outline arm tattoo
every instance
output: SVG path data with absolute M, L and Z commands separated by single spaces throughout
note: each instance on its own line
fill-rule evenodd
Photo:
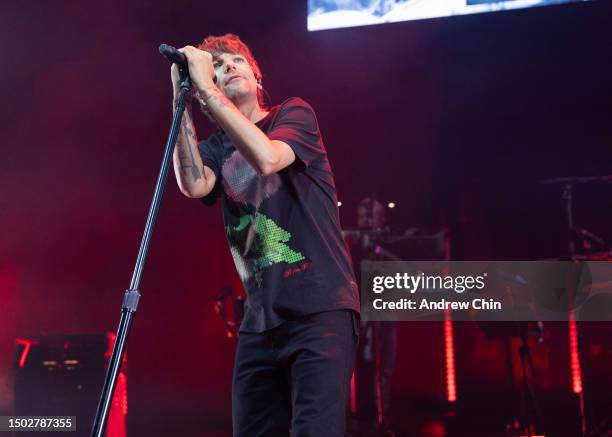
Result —
M 195 182 L 203 177 L 198 167 L 195 162 L 194 152 L 191 144 L 196 142 L 196 138 L 193 130 L 189 127 L 185 127 L 184 130 L 188 137 L 187 148 L 190 156 L 186 156 L 184 149 L 179 150 L 179 157 L 181 168 L 185 169 L 190 168 L 192 176 Z
M 209 98 L 209 100 L 216 100 L 219 105 L 222 106 L 226 107 L 231 105 L 231 103 L 227 97 L 220 91 L 219 90 L 215 90 Z
M 202 177 L 201 173 L 199 169 L 195 163 L 194 155 L 191 146 L 189 146 L 190 157 L 192 162 L 191 173 L 194 180 L 198 180 Z

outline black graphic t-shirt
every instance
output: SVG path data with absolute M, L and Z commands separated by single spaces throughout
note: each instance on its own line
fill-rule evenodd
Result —
M 300 98 L 290 98 L 280 105 L 273 107 L 267 116 L 255 124 L 271 139 L 283 141 L 294 150 L 296 161 L 276 174 L 261 176 L 241 155 L 223 132 L 218 132 L 198 144 L 203 163 L 215 173 L 216 185 L 212 192 L 201 200 L 207 204 L 213 204 L 220 196 L 223 201 L 225 230 L 232 255 L 247 294 L 241 332 L 262 332 L 303 315 L 338 309 L 348 309 L 359 311 L 358 291 L 347 246 L 341 235 L 334 179 L 313 109 Z

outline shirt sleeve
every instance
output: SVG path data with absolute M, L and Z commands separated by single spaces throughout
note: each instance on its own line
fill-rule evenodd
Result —
M 279 114 L 272 129 L 269 131 L 268 136 L 271 140 L 278 140 L 284 142 L 290 146 L 296 155 L 298 167 L 304 170 L 312 166 L 326 161 L 326 155 L 318 125 L 315 113 L 311 106 L 303 100 L 298 98 L 291 98 L 284 102 L 281 107 Z
M 198 149 L 204 166 L 210 168 L 215 175 L 215 185 L 210 193 L 199 200 L 207 205 L 213 205 L 216 201 L 220 194 L 221 184 L 220 180 L 221 160 L 221 151 L 215 136 L 214 135 L 207 139 L 198 143 Z

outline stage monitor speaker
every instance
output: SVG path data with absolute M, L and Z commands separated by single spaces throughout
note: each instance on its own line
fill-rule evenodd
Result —
M 76 416 L 76 432 L 70 434 L 75 437 L 89 437 L 105 376 L 108 360 L 112 351 L 115 335 L 111 333 L 89 334 L 42 335 L 30 338 L 18 338 L 16 343 L 14 395 L 15 403 L 14 414 L 18 416 Z M 107 423 L 106 437 L 126 437 L 127 393 L 126 363 L 124 358 L 121 372 L 119 376 Z M 20 437 L 39 437 L 40 432 L 19 432 Z

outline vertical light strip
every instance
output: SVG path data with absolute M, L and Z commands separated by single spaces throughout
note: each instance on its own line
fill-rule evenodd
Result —
M 457 400 L 456 383 L 455 355 L 454 350 L 453 324 L 451 317 L 451 312 L 448 308 L 445 312 L 444 327 L 444 338 L 445 352 L 446 374 L 447 400 L 449 402 L 454 402 Z
M 454 335 L 453 324 L 451 316 L 451 310 L 447 308 L 444 314 L 444 342 L 445 358 L 446 378 L 447 400 L 449 403 L 456 402 L 457 398 L 456 383 L 455 351 L 454 344 Z M 451 248 L 449 230 L 446 226 L 441 230 L 444 235 L 444 260 L 449 262 L 451 257 Z M 445 265 L 442 269 L 443 276 L 449 276 L 448 262 Z
M 578 350 L 578 338 L 577 327 L 575 319 L 574 309 L 570 307 L 569 314 L 569 323 L 568 321 L 569 333 L 570 361 L 572 381 L 572 389 L 575 394 L 579 394 L 582 393 L 582 384 L 580 360 Z

